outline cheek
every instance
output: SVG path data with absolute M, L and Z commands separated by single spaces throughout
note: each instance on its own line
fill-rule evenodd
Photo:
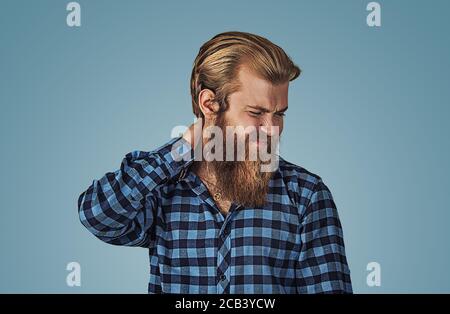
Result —
M 258 128 L 258 126 L 260 123 L 259 119 L 254 117 L 249 116 L 247 113 L 242 113 L 237 117 L 236 117 L 235 121 L 233 124 L 233 125 L 243 127 L 245 130 L 246 128 L 246 133 L 248 133 L 247 130 L 256 129 Z
M 225 116 L 226 118 L 226 125 L 234 127 L 242 127 L 240 128 L 235 129 L 237 135 L 237 139 L 240 141 L 244 141 L 247 134 L 248 128 L 248 126 L 255 126 L 256 128 L 257 123 L 255 119 L 251 117 L 244 113 L 235 113 L 237 114 L 227 113 L 229 114 Z M 244 130 L 245 132 L 243 133 L 240 131 Z
M 260 122 L 258 118 L 252 117 L 247 114 L 242 114 L 238 124 L 244 128 L 244 134 L 240 134 L 240 139 L 243 140 L 247 137 L 249 138 L 251 142 L 256 141 L 258 136 L 257 134 L 259 125 L 260 125 Z

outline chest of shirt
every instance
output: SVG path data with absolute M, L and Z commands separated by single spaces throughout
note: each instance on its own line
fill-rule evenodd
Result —
M 191 263 L 198 263 L 198 258 L 210 259 L 211 266 L 216 264 L 215 259 L 220 251 L 229 252 L 234 259 L 243 256 L 252 256 L 266 259 L 269 264 L 271 260 L 280 259 L 295 260 L 298 256 L 300 245 L 300 221 L 297 207 L 290 202 L 286 195 L 279 195 L 269 194 L 265 206 L 257 208 L 244 208 L 233 203 L 228 214 L 224 215 L 214 203 L 205 201 L 194 193 L 191 194 L 184 192 L 182 197 L 174 194 L 171 198 L 162 199 L 157 209 L 157 225 L 155 231 L 155 240 L 154 244 L 158 246 L 157 252 L 166 259 L 166 263 L 175 266 L 187 266 Z

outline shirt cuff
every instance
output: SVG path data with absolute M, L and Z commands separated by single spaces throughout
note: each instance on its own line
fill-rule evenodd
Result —
M 193 154 L 193 150 L 191 144 L 187 140 L 180 136 L 173 138 L 160 149 L 159 152 L 163 159 L 170 173 L 170 177 L 174 177 L 183 169 L 187 167 L 191 164 L 194 159 Z

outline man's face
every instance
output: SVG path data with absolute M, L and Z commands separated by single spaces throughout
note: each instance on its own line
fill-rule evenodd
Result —
M 279 85 L 275 85 L 255 75 L 247 67 L 242 67 L 239 72 L 238 77 L 241 84 L 240 91 L 233 93 L 229 96 L 229 108 L 224 114 L 228 125 L 235 126 L 241 126 L 245 128 L 250 126 L 254 126 L 258 133 L 258 139 L 260 134 L 266 135 L 270 138 L 272 134 L 271 126 L 278 127 L 279 136 L 281 135 L 283 128 L 284 113 L 287 109 L 288 103 L 288 89 L 289 83 L 288 81 Z M 252 145 L 259 145 L 255 141 Z
M 217 181 L 223 193 L 226 198 L 246 206 L 264 206 L 269 182 L 273 173 L 261 171 L 262 162 L 259 155 L 257 160 L 248 160 L 248 155 L 251 148 L 258 151 L 263 150 L 271 153 L 272 138 L 274 129 L 270 127 L 278 127 L 278 137 L 283 128 L 283 113 L 287 109 L 288 89 L 288 82 L 276 86 L 254 75 L 244 67 L 239 73 L 239 78 L 241 85 L 241 90 L 230 95 L 228 110 L 220 115 L 214 123 L 221 128 L 225 137 L 226 132 L 225 127 L 230 126 L 234 127 L 239 126 L 244 128 L 255 127 L 257 134 L 257 140 L 249 143 L 245 141 L 245 161 L 212 161 L 211 165 L 215 172 Z M 248 134 L 240 134 L 235 142 L 249 140 Z M 224 141 L 223 150 L 226 154 L 227 148 Z M 262 137 L 260 132 L 265 133 Z

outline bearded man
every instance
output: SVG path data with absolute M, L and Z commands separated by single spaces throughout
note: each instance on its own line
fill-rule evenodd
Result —
M 193 113 L 198 119 L 184 134 L 149 152 L 135 151 L 128 153 L 122 161 L 120 168 L 95 181 L 78 198 L 79 217 L 83 225 L 98 238 L 110 244 L 149 248 L 150 266 L 148 293 L 352 293 L 350 273 L 346 258 L 342 228 L 332 194 L 320 176 L 285 160 L 278 155 L 278 142 L 283 129 L 284 116 L 288 107 L 288 84 L 298 77 L 301 71 L 280 47 L 260 36 L 242 32 L 226 32 L 217 35 L 202 45 L 194 63 L 191 79 L 191 90 Z

